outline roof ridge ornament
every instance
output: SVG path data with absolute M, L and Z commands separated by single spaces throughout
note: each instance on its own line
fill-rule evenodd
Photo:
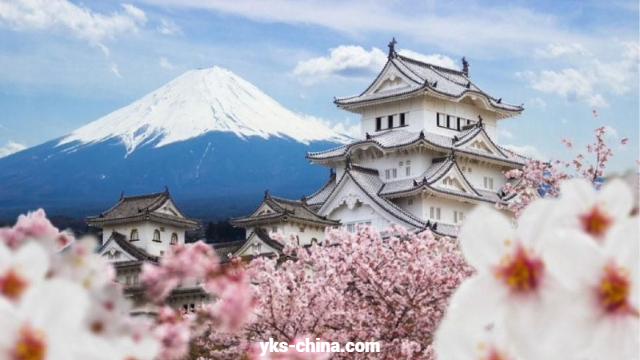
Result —
M 366 133 L 366 139 L 369 140 L 371 139 L 371 135 L 367 132 Z
M 419 136 L 420 139 L 424 139 L 425 137 L 424 130 L 421 130 Z
M 269 189 L 266 189 L 264 193 L 264 199 L 266 199 L 270 197 L 269 193 Z
M 469 75 L 469 62 L 465 59 L 467 58 L 463 56 L 462 60 L 461 60 L 463 68 L 462 71 L 463 74 L 468 77 Z
M 123 191 L 122 191 L 120 196 L 120 200 L 123 200 L 125 196 L 125 192 Z
M 478 121 L 476 125 L 478 126 L 476 127 L 483 128 L 483 119 L 481 115 L 478 115 Z
M 346 157 L 345 166 L 345 170 L 350 170 L 352 169 L 352 165 L 351 156 L 349 153 Z
M 388 46 L 389 48 L 388 59 L 391 59 L 397 56 L 397 54 L 395 50 L 395 46 L 397 43 L 395 37 L 393 37 L 391 42 L 389 42 Z

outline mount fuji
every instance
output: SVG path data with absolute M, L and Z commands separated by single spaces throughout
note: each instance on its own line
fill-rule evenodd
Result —
M 306 151 L 317 151 L 351 141 L 349 137 L 330 128 L 316 118 L 295 113 L 285 108 L 250 83 L 228 70 L 215 67 L 189 71 L 136 101 L 64 136 L 0 159 L 0 218 L 9 218 L 40 206 L 49 212 L 74 216 L 84 216 L 102 211 L 117 201 L 122 191 L 129 195 L 162 191 L 167 185 L 178 204 L 190 217 L 221 218 L 247 213 L 260 201 L 262 192 L 267 189 L 282 196 L 298 198 L 317 189 L 327 178 L 327 170 L 309 164 L 305 157 Z

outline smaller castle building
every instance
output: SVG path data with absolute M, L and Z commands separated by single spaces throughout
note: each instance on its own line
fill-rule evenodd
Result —
M 165 188 L 165 192 L 133 196 L 126 196 L 122 194 L 118 202 L 109 209 L 96 216 L 87 217 L 86 221 L 88 225 L 102 229 L 102 242 L 99 254 L 113 264 L 116 271 L 117 281 L 124 287 L 125 295 L 132 299 L 137 313 L 154 313 L 154 308 L 143 299 L 144 290 L 140 282 L 140 275 L 142 264 L 147 263 L 157 263 L 162 256 L 173 246 L 184 244 L 186 231 L 198 227 L 198 221 L 188 218 L 178 209 L 170 195 L 169 190 Z M 185 284 L 176 289 L 167 300 L 168 305 L 190 309 L 205 300 L 206 296 L 198 284 Z

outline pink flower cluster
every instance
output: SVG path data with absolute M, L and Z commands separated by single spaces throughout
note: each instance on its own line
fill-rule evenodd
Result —
M 148 297 L 158 303 L 158 315 L 154 320 L 130 316 L 132 305 L 124 296 L 122 288 L 115 282 L 113 267 L 96 253 L 97 241 L 90 237 L 76 241 L 72 235 L 60 231 L 51 225 L 44 212 L 40 211 L 20 216 L 13 227 L 0 229 L 0 330 L 0 359 L 102 359 L 106 360 L 121 359 L 180 359 L 186 357 L 192 339 L 198 337 L 210 326 L 230 330 L 239 329 L 250 317 L 255 301 L 244 271 L 239 261 L 234 259 L 228 264 L 221 265 L 211 247 L 201 242 L 191 245 L 176 246 L 156 265 L 144 264 L 143 279 Z M 201 284 L 213 302 L 192 313 L 186 314 L 160 304 L 177 284 L 190 283 Z
M 208 349 L 207 355 L 217 359 L 236 359 L 260 353 L 257 342 L 271 338 L 292 343 L 301 338 L 321 338 L 327 341 L 345 343 L 349 341 L 381 341 L 381 353 L 358 354 L 363 358 L 433 359 L 431 339 L 448 303 L 449 296 L 463 279 L 472 273 L 458 250 L 457 242 L 448 238 L 436 239 L 429 231 L 416 235 L 398 226 L 387 229 L 384 233 L 394 235 L 382 238 L 376 228 L 362 227 L 352 234 L 339 230 L 328 230 L 324 243 L 305 247 L 290 245 L 284 248 L 285 257 L 255 258 L 249 265 L 258 298 L 254 319 L 239 332 L 231 333 L 212 327 L 210 336 L 202 341 L 203 348 Z M 326 354 L 300 354 L 289 352 L 269 355 L 274 359 L 313 359 L 326 358 Z M 353 354 L 331 354 L 331 358 L 351 358 Z

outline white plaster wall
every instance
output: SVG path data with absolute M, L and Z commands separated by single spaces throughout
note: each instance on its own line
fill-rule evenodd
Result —
M 476 189 L 489 190 L 484 188 L 484 178 L 488 177 L 493 179 L 493 191 L 498 192 L 506 181 L 506 179 L 503 174 L 504 168 L 493 165 L 484 165 L 474 164 L 467 161 L 459 161 L 460 168 L 465 167 L 464 175 L 467 179 Z M 467 171 L 471 167 L 471 172 Z
M 380 177 L 384 182 L 399 180 L 410 178 L 415 178 L 425 171 L 431 165 L 433 157 L 442 156 L 434 152 L 426 151 L 421 153 L 413 152 L 406 154 L 400 151 L 385 154 L 382 158 L 373 158 L 369 157 L 365 158 L 359 158 L 356 163 L 362 166 L 375 169 L 379 171 Z M 397 178 L 390 178 L 388 181 L 385 177 L 385 170 L 394 168 L 397 169 Z M 406 175 L 406 160 L 410 160 L 411 164 L 410 176 Z M 399 162 L 402 161 L 404 165 L 399 168 Z
M 422 210 L 422 218 L 425 220 L 430 220 L 430 207 L 441 207 L 441 216 L 440 220 L 434 220 L 436 221 L 456 225 L 460 225 L 463 223 L 454 223 L 454 211 L 460 211 L 464 213 L 465 217 L 468 216 L 475 205 L 474 204 L 452 200 L 431 196 L 426 196 L 421 200 Z
M 496 118 L 495 113 L 481 109 L 466 101 L 462 102 L 456 102 L 428 97 L 415 97 L 417 98 L 408 99 L 377 105 L 371 106 L 363 110 L 361 120 L 361 138 L 364 139 L 367 132 L 372 135 L 376 133 L 376 117 L 382 117 L 382 130 L 387 130 L 387 116 L 402 113 L 406 113 L 405 123 L 409 126 L 402 128 L 411 131 L 418 131 L 423 130 L 434 133 L 450 136 L 456 135 L 459 131 L 438 127 L 437 124 L 437 112 L 445 114 L 477 121 L 479 115 L 483 116 L 483 121 L 486 130 L 490 137 L 497 141 Z M 399 117 L 394 117 L 394 124 L 399 124 Z
M 356 223 L 371 222 L 371 226 L 372 226 L 379 230 L 383 230 L 389 226 L 389 221 L 375 212 L 373 208 L 365 204 L 356 205 L 353 209 L 348 209 L 347 204 L 343 204 L 331 212 L 329 216 L 332 219 L 340 219 L 343 226 L 345 226 L 351 223 Z
M 132 244 L 147 251 L 150 255 L 160 256 L 160 251 L 167 251 L 170 244 L 171 235 L 175 232 L 178 236 L 178 244 L 184 244 L 185 240 L 185 230 L 182 228 L 170 225 L 154 223 L 149 221 L 145 221 L 143 222 L 132 223 L 119 225 L 112 227 L 105 227 L 103 230 L 103 242 L 106 241 L 114 230 L 126 236 L 126 240 L 130 240 L 131 230 L 135 228 L 138 232 L 139 241 L 132 242 Z M 156 229 L 160 230 L 160 236 L 161 242 L 157 242 L 153 241 L 153 234 Z

